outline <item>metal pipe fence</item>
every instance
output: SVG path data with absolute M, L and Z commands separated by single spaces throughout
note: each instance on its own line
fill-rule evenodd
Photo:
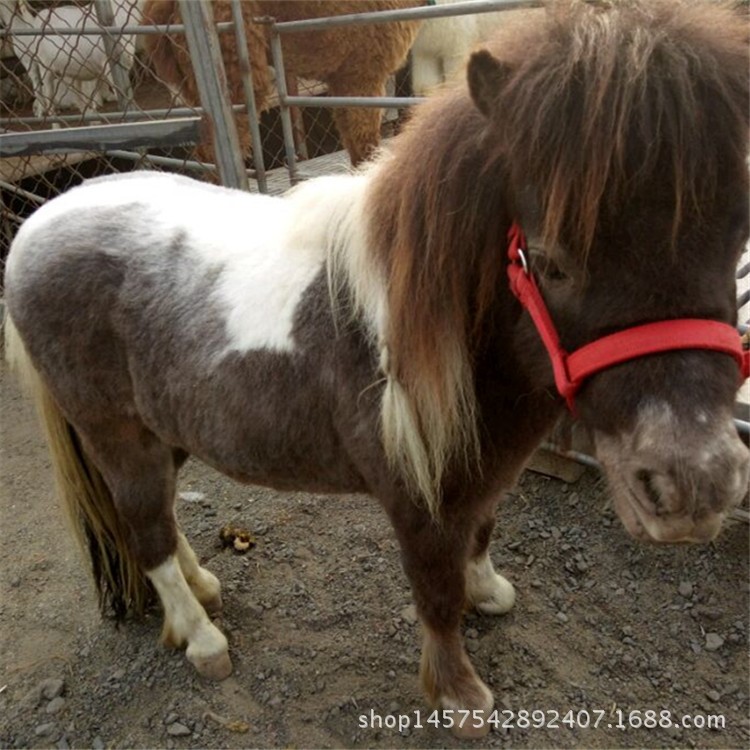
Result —
M 259 22 L 268 24 L 271 32 L 270 46 L 279 95 L 279 105 L 289 180 L 292 185 L 301 180 L 297 163 L 292 116 L 292 107 L 300 108 L 320 106 L 321 102 L 316 98 L 290 95 L 286 86 L 286 72 L 282 43 L 282 35 L 325 30 L 353 26 L 433 19 L 473 14 L 481 14 L 521 8 L 541 7 L 539 0 L 473 0 L 452 5 L 430 6 L 397 10 L 358 13 L 295 21 L 278 22 L 272 18 L 258 18 Z M 351 107 L 400 108 L 422 103 L 425 97 L 326 97 L 323 103 L 324 107 L 339 108 Z

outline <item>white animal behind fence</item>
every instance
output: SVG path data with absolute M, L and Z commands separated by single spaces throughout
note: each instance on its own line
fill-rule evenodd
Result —
M 411 51 L 412 59 L 412 87 L 415 95 L 422 96 L 429 94 L 446 81 L 452 80 L 461 74 L 471 52 L 477 45 L 486 40 L 508 15 L 509 11 L 502 11 L 480 14 L 470 14 L 432 19 L 424 22 Z M 451 5 L 469 0 L 435 0 L 435 5 Z
M 67 6 L 45 9 L 34 15 L 25 0 L 0 0 L 0 18 L 10 38 L 15 55 L 27 71 L 33 90 L 34 99 L 33 112 L 36 117 L 48 117 L 56 115 L 60 109 L 73 107 L 81 111 L 98 111 L 105 102 L 116 98 L 110 62 L 102 37 L 98 35 L 70 35 L 53 33 L 58 29 L 90 30 L 100 26 L 93 6 Z M 112 5 L 115 26 L 121 27 L 140 23 L 140 0 L 116 0 Z M 133 64 L 136 42 L 134 36 L 122 35 L 120 62 L 129 71 Z M 40 33 L 32 35 L 21 35 L 17 32 L 32 30 Z

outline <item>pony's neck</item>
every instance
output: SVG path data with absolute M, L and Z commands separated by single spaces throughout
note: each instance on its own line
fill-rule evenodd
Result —
M 413 122 L 374 167 L 367 186 L 365 208 L 368 231 L 367 249 L 370 262 L 384 280 L 385 314 L 380 345 L 383 370 L 387 380 L 383 403 L 383 429 L 386 452 L 428 501 L 439 491 L 444 472 L 457 460 L 476 458 L 480 447 L 475 367 L 480 350 L 498 349 L 492 340 L 507 322 L 511 304 L 505 271 L 505 236 L 511 221 L 502 161 L 488 149 L 485 119 L 475 110 L 466 92 L 457 91 L 423 106 Z

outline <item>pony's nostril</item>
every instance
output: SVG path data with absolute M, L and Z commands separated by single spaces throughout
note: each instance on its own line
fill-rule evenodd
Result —
M 646 469 L 641 469 L 636 472 L 636 478 L 640 484 L 646 496 L 646 498 L 653 507 L 656 514 L 660 515 L 663 511 L 662 494 L 656 484 L 656 476 L 654 472 Z

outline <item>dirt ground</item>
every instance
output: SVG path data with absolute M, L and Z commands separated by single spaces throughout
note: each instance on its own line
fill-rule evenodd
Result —
M 229 639 L 235 673 L 221 684 L 199 679 L 181 654 L 159 646 L 159 616 L 118 628 L 100 618 L 87 574 L 54 504 L 50 467 L 33 413 L 2 367 L 0 371 L 0 525 L 0 747 L 233 748 L 256 747 L 685 747 L 714 748 L 747 747 L 750 736 L 747 644 L 750 589 L 747 524 L 735 522 L 709 547 L 643 547 L 630 539 L 606 505 L 603 481 L 591 472 L 573 486 L 528 473 L 504 505 L 491 550 L 495 564 L 518 588 L 514 612 L 499 619 L 468 614 L 464 631 L 475 667 L 495 692 L 501 722 L 515 718 L 480 742 L 462 741 L 426 723 L 427 710 L 417 682 L 420 637 L 394 538 L 375 501 L 362 497 L 315 497 L 240 486 L 193 462 L 182 473 L 180 518 L 201 560 L 222 579 L 225 609 L 220 624 Z M 724 729 L 617 727 L 618 719 L 636 724 L 646 711 L 671 711 L 669 725 L 691 717 L 724 716 Z M 246 527 L 257 536 L 257 546 L 243 556 L 220 547 L 217 530 L 230 521 Z M 363 728 L 371 716 L 415 719 L 420 709 L 423 729 Z M 559 712 L 558 727 L 531 728 L 518 718 L 525 709 L 548 722 Z M 571 708 L 578 723 L 600 720 L 597 728 L 570 728 L 561 720 Z

